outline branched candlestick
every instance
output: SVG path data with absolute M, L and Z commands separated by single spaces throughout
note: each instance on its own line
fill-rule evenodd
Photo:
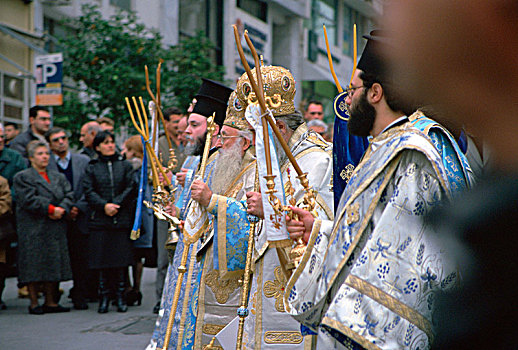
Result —
M 175 152 L 173 148 L 170 148 L 169 151 L 169 159 L 167 169 L 172 173 L 178 164 L 178 160 L 175 154 Z
M 139 105 L 134 97 L 132 98 L 133 106 L 135 109 L 138 120 L 134 116 L 132 107 L 129 98 L 126 97 L 126 104 L 132 121 L 135 127 L 144 140 L 145 150 L 149 158 L 152 176 L 154 190 L 153 199 L 154 203 L 144 203 L 147 207 L 152 208 L 157 218 L 169 221 L 169 229 L 170 237 L 168 241 L 178 240 L 178 235 L 175 231 L 179 221 L 171 215 L 167 214 L 165 208 L 171 203 L 175 202 L 174 194 L 175 188 L 173 188 L 169 179 L 150 142 L 150 138 L 148 122 L 146 111 L 142 98 L 139 98 Z M 159 181 L 158 172 L 162 175 L 162 183 Z M 170 192 L 166 191 L 166 187 L 170 187 Z
M 234 31 L 235 39 L 239 55 L 249 79 L 254 95 L 249 98 L 249 104 L 255 102 L 260 104 L 263 115 L 262 120 L 265 143 L 265 153 L 267 169 L 267 174 L 266 178 L 270 203 L 274 209 L 276 214 L 280 213 L 284 208 L 279 208 L 278 202 L 272 198 L 274 191 L 274 186 L 271 168 L 271 160 L 269 152 L 269 144 L 267 124 L 269 124 L 292 165 L 297 173 L 297 177 L 306 192 L 303 201 L 304 207 L 315 215 L 315 207 L 316 203 L 314 190 L 309 185 L 307 178 L 307 174 L 303 173 L 301 169 L 271 115 L 267 111 L 267 100 L 270 105 L 278 106 L 280 103 L 280 97 L 275 95 L 265 99 L 264 94 L 258 54 L 246 31 L 244 35 L 246 41 L 254 58 L 257 82 L 254 79 L 240 43 L 237 27 L 234 25 Z M 293 261 L 294 265 L 299 263 L 305 249 L 305 245 L 300 239 L 293 249 L 291 255 L 297 258 L 298 262 Z M 268 186 L 268 181 L 270 181 L 270 186 Z

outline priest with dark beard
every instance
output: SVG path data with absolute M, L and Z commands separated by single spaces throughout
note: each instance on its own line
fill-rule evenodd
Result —
M 176 212 L 180 219 L 185 220 L 189 217 L 191 198 L 191 183 L 199 175 L 201 159 L 207 136 L 207 119 L 215 113 L 215 129 L 211 139 L 210 150 L 204 175 L 202 180 L 210 186 L 217 154 L 217 135 L 220 131 L 226 116 L 227 103 L 231 93 L 231 89 L 212 80 L 204 79 L 196 97 L 197 102 L 188 118 L 188 126 L 185 132 L 189 140 L 187 151 L 191 153 L 182 166 L 181 172 L 177 174 L 177 179 L 180 185 L 176 192 Z M 193 328 L 193 318 L 190 312 L 191 307 L 184 307 L 185 303 L 193 302 L 192 298 L 196 295 L 199 282 L 196 277 L 203 267 L 202 262 L 196 262 L 196 254 L 201 242 L 195 242 L 190 248 L 188 268 L 182 283 L 177 309 L 171 311 L 179 273 L 178 268 L 181 264 L 181 259 L 184 249 L 188 249 L 183 243 L 183 231 L 179 237 L 173 257 L 169 265 L 164 285 L 160 307 L 155 329 L 147 349 L 162 348 L 167 341 L 171 348 L 176 348 L 176 344 L 182 342 L 183 333 L 181 330 L 187 321 Z M 170 319 L 173 323 L 173 328 L 170 339 L 165 340 Z M 190 345 L 188 336 L 183 338 Z M 175 313 L 170 316 L 171 312 Z
M 176 208 L 178 216 L 181 220 L 185 220 L 187 206 L 190 199 L 190 186 L 200 166 L 200 160 L 204 150 L 207 133 L 207 119 L 215 112 L 215 128 L 211 140 L 209 155 L 207 162 L 206 175 L 210 174 L 216 154 L 217 148 L 217 136 L 219 133 L 226 115 L 227 102 L 232 91 L 231 89 L 217 82 L 207 79 L 202 79 L 202 84 L 193 102 L 194 105 L 188 117 L 185 133 L 185 137 L 188 142 L 184 152 L 188 155 L 183 164 L 180 172 L 176 174 L 176 180 L 179 185 L 176 194 Z
M 451 197 L 455 189 L 448 170 L 445 166 L 443 150 L 438 150 L 432 139 L 420 129 L 421 117 L 413 117 L 403 101 L 396 93 L 394 77 L 386 70 L 376 48 L 383 39 L 371 34 L 359 63 L 346 99 L 350 113 L 348 128 L 352 134 L 371 137 L 370 144 L 344 190 L 333 223 L 315 219 L 308 212 L 294 208 L 299 220 L 287 220 L 287 227 L 293 239 L 302 238 L 308 245 L 301 263 L 288 281 L 284 300 L 288 312 L 306 328 L 318 334 L 317 349 L 429 349 L 433 341 L 432 317 L 434 308 L 434 296 L 438 291 L 452 288 L 458 283 L 459 277 L 451 250 L 436 240 L 437 233 L 422 221 L 424 214 L 443 200 Z M 468 170 L 458 169 L 465 174 Z

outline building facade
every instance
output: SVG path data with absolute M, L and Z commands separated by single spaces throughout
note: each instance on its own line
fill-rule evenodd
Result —
M 291 70 L 297 82 L 296 104 L 302 110 L 306 100 L 317 99 L 324 103 L 327 121 L 333 121 L 332 100 L 337 92 L 329 67 L 322 25 L 326 25 L 334 68 L 341 85 L 346 86 L 349 82 L 353 65 L 353 24 L 357 24 L 358 36 L 358 53 L 362 50 L 365 41 L 360 37 L 371 30 L 374 18 L 382 12 L 382 0 L 156 0 L 2 0 L 2 10 L 0 14 L 0 72 L 1 85 L 0 121 L 13 121 L 26 124 L 28 109 L 35 101 L 34 59 L 36 55 L 55 52 L 57 48 L 55 38 L 67 30 L 59 25 L 61 18 L 79 16 L 84 3 L 97 4 L 107 18 L 119 9 L 135 11 L 144 24 L 159 31 L 164 39 L 164 45 L 176 45 L 183 37 L 192 36 L 198 31 L 203 30 L 217 47 L 209 54 L 216 63 L 225 66 L 227 80 L 233 82 L 244 72 L 236 47 L 232 25 L 236 24 L 241 35 L 246 30 L 265 64 L 281 65 Z M 249 63 L 253 67 L 253 59 L 243 39 L 242 43 Z

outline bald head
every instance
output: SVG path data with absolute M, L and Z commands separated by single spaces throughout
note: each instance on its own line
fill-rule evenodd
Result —
M 94 138 L 99 131 L 101 131 L 101 127 L 100 127 L 99 123 L 98 123 L 94 121 L 90 121 L 90 122 L 85 123 L 82 127 L 80 131 L 80 142 L 82 142 L 84 147 L 87 148 L 92 148 Z

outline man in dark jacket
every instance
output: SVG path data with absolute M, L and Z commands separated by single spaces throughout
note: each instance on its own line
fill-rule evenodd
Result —
M 86 301 L 86 297 L 88 289 L 88 281 L 97 279 L 93 278 L 93 272 L 87 269 L 87 252 L 85 248 L 88 243 L 87 217 L 88 211 L 88 204 L 83 196 L 82 181 L 86 168 L 90 160 L 87 156 L 80 154 L 70 152 L 69 148 L 68 137 L 64 129 L 59 127 L 53 127 L 44 135 L 50 146 L 52 153 L 49 162 L 49 169 L 58 171 L 64 175 L 72 186 L 74 194 L 74 203 L 68 215 L 68 226 L 67 235 L 74 285 L 72 295 L 72 301 L 76 310 L 84 310 L 88 308 Z
M 18 172 L 25 169 L 27 167 L 26 163 L 20 154 L 17 152 L 7 148 L 5 148 L 4 137 L 4 130 L 2 125 L 0 123 L 0 175 L 8 180 L 10 186 L 12 189 L 13 179 L 14 175 Z
M 102 130 L 99 124 L 95 121 L 91 121 L 86 123 L 81 127 L 80 134 L 80 142 L 82 142 L 84 147 L 79 153 L 87 156 L 91 159 L 97 159 L 97 154 L 93 147 L 93 141 L 97 133 Z
M 34 140 L 44 140 L 44 135 L 49 129 L 51 122 L 51 117 L 49 111 L 45 107 L 39 106 L 33 106 L 29 111 L 29 117 L 30 127 L 24 132 L 20 134 L 15 138 L 10 143 L 9 147 L 14 150 L 18 152 L 27 160 L 27 152 L 26 147 L 28 143 Z

